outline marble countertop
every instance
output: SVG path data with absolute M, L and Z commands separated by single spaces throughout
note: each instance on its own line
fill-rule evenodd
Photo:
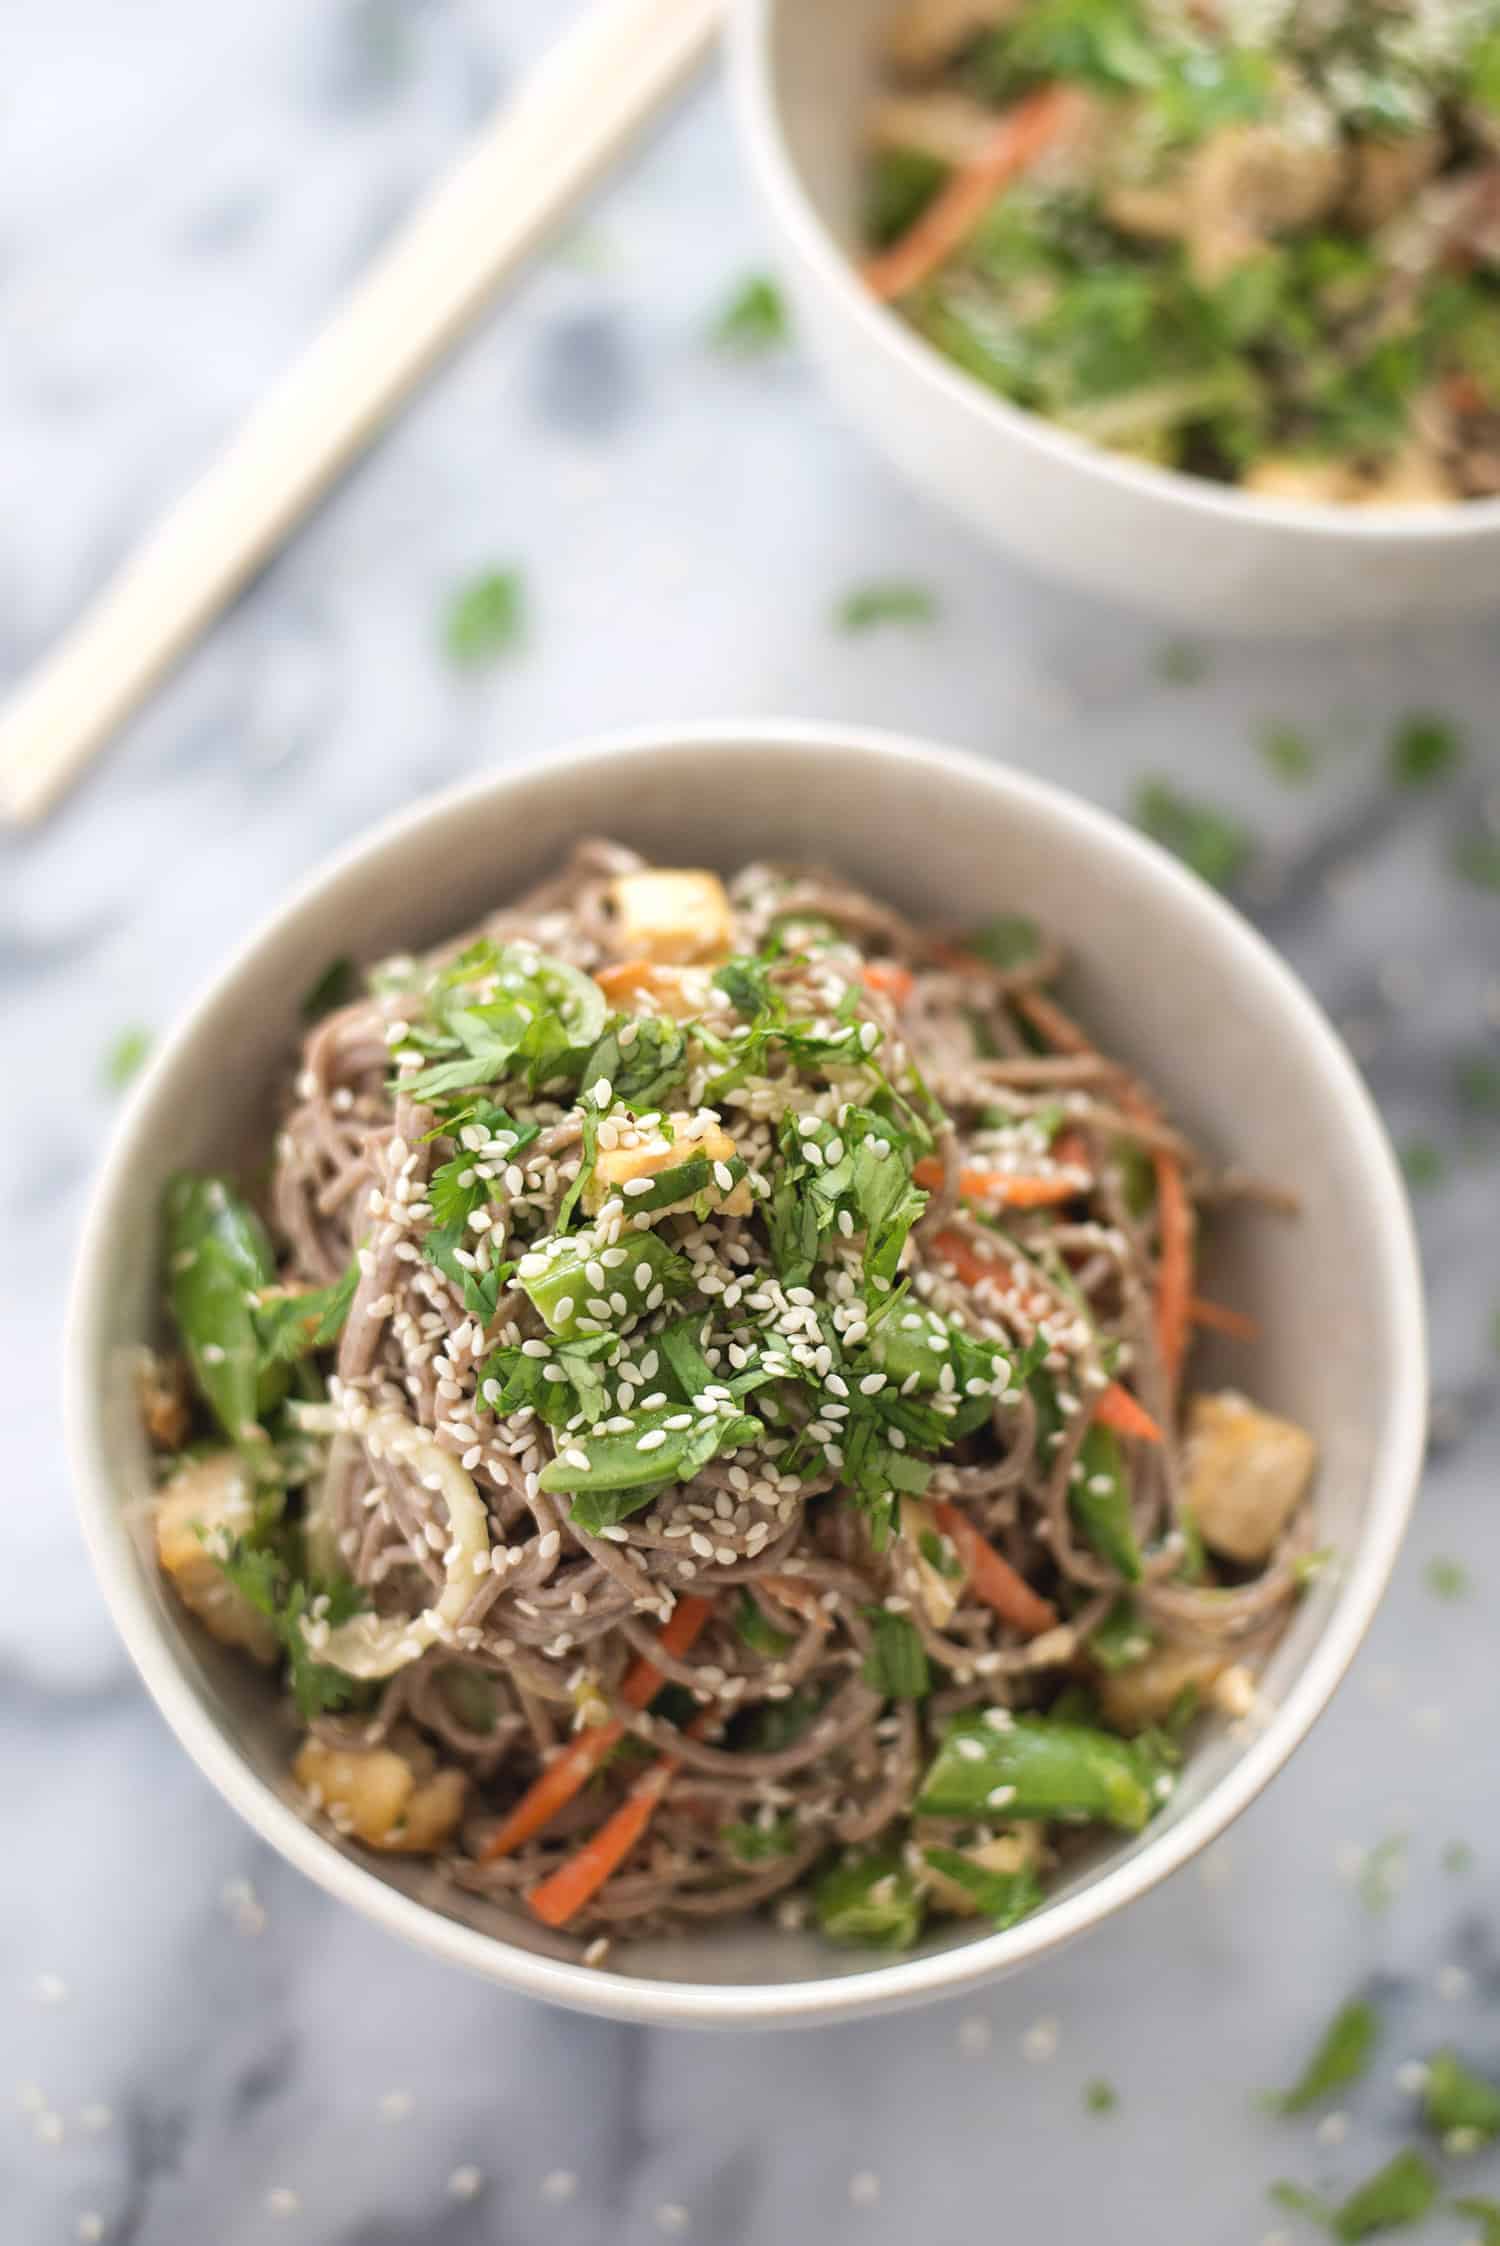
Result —
M 1165 676 L 1158 630 L 1026 580 L 913 499 L 848 434 L 797 351 L 737 364 L 705 346 L 715 309 L 764 251 L 719 90 L 705 86 L 269 571 L 50 827 L 0 844 L 0 973 L 8 1058 L 0 1099 L 0 1324 L 8 1382 L 0 1432 L 0 2233 L 8 2246 L 101 2238 L 140 2246 L 699 2242 L 699 2246 L 881 2246 L 1002 2236 L 1237 2246 L 1305 2228 L 1266 2197 L 1278 2175 L 1343 2190 L 1406 2139 L 1415 2116 L 1402 2068 L 1442 2041 L 1499 2068 L 1500 1669 L 1491 1618 L 1500 1572 L 1499 1216 L 1500 898 L 1453 875 L 1455 841 L 1496 828 L 1498 641 L 1482 620 L 1348 647 L 1204 648 L 1194 683 Z M 1149 773 L 1232 808 L 1261 842 L 1250 906 L 1347 1028 L 1418 1175 L 1438 1393 L 1432 1462 L 1398 1579 L 1350 1683 L 1286 1776 L 1209 1858 L 1069 1954 L 962 2004 L 849 2030 L 755 2039 L 646 2032 L 547 2013 L 435 1967 L 339 1909 L 260 1848 L 174 1745 L 131 1672 L 82 1559 L 59 1434 L 57 1330 L 81 1201 L 112 1120 L 104 1058 L 124 1028 L 161 1026 L 290 881 L 376 814 L 538 743 L 638 718 L 751 711 L 876 719 L 972 744 L 1124 807 Z M 254 398 L 397 216 L 566 11 L 539 0 L 54 1 L 8 21 L 0 216 L 0 675 L 19 673 Z M 1371 2077 L 1322 2128 L 1267 2119 L 1252 2094 L 1289 2077 L 1336 2003 L 1374 1985 L 1388 2023 Z M 490 565 L 524 570 L 530 623 L 522 650 L 473 677 L 444 661 L 440 618 L 454 584 Z M 941 602 L 932 627 L 841 637 L 829 617 L 845 590 L 877 576 L 920 580 Z M 1386 748 L 1402 716 L 1426 708 L 1452 720 L 1468 752 L 1456 773 L 1421 791 L 1391 785 Z M 1290 786 L 1257 749 L 1273 720 L 1299 729 L 1316 769 Z M 1500 2158 L 1447 2164 L 1448 2188 L 1500 2191 Z M 1445 1604 L 1429 1571 L 1450 1556 L 1467 1574 Z M 1092 2078 L 1118 2090 L 1113 2113 L 1085 2110 Z

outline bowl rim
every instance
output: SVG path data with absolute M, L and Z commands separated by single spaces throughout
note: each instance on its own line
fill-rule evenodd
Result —
M 786 142 L 771 64 L 771 41 L 783 0 L 731 0 L 728 35 L 734 109 L 750 166 L 777 220 L 825 291 L 834 295 L 872 348 L 942 392 L 953 408 L 975 425 L 999 427 L 1020 443 L 1138 497 L 1159 499 L 1220 520 L 1269 526 L 1310 540 L 1337 534 L 1361 544 L 1373 542 L 1420 548 L 1500 534 L 1500 495 L 1431 508 L 1357 507 L 1278 499 L 1111 452 L 988 390 L 921 337 L 860 283 L 856 270 L 816 209 Z
M 598 2016 L 666 2026 L 822 2025 L 953 1994 L 1054 1950 L 1178 1870 L 1244 1811 L 1305 1738 L 1352 1661 L 1389 1578 L 1413 1500 L 1422 1456 L 1427 1394 L 1424 1299 L 1408 1201 L 1384 1127 L 1349 1054 L 1316 1001 L 1270 945 L 1216 893 L 1120 819 L 1063 788 L 985 757 L 880 729 L 815 721 L 746 719 L 638 726 L 532 754 L 400 809 L 323 861 L 236 946 L 181 1015 L 133 1090 L 94 1186 L 77 1251 L 65 1327 L 64 1417 L 75 1499 L 96 1577 L 132 1660 L 166 1721 L 201 1770 L 264 1841 L 328 1892 L 433 1956 L 525 1994 Z M 338 1849 L 252 1771 L 188 1680 L 150 1597 L 110 1468 L 104 1373 L 105 1317 L 98 1280 L 160 1098 L 182 1056 L 228 1003 L 265 950 L 331 886 L 374 867 L 422 826 L 465 808 L 488 810 L 541 772 L 580 780 L 603 760 L 650 760 L 664 750 L 713 754 L 753 745 L 863 756 L 874 765 L 981 783 L 1001 807 L 1063 819 L 1113 855 L 1177 893 L 1179 905 L 1270 991 L 1321 1054 L 1367 1186 L 1394 1328 L 1406 1337 L 1388 1403 L 1390 1436 L 1374 1469 L 1365 1533 L 1341 1573 L 1336 1601 L 1299 1677 L 1264 1728 L 1198 1804 L 1141 1851 L 1011 1931 L 824 1981 L 731 1984 L 651 1980 L 533 1954 L 398 1891 Z

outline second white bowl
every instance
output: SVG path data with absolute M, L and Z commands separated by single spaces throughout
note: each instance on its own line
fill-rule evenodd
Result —
M 803 333 L 849 413 L 876 445 L 915 482 L 1027 562 L 1076 587 L 1148 609 L 1182 626 L 1229 634 L 1321 634 L 1392 619 L 1500 606 L 1500 500 L 1474 501 L 1444 509 L 1362 511 L 1272 501 L 1108 453 L 1008 403 L 948 361 L 868 292 L 856 272 L 863 124 L 874 82 L 880 28 L 893 0 L 736 0 L 731 32 L 736 104 L 744 144 Z

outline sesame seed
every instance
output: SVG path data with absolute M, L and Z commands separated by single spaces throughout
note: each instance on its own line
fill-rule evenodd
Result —
M 988 2052 L 992 2044 L 993 2032 L 991 2022 L 982 2015 L 968 2015 L 959 2022 L 957 2036 L 959 2050 L 965 2057 L 980 2057 Z
M 105 2237 L 106 2227 L 104 2216 L 96 2211 L 87 2211 L 80 2214 L 76 2223 L 76 2235 L 84 2246 L 93 2246 Z
M 378 2108 L 381 2120 L 392 2123 L 407 2120 L 415 2109 L 414 2093 L 406 2089 L 394 2089 L 381 2094 Z
M 1059 2023 L 1054 2016 L 1041 2016 L 1029 2027 L 1022 2039 L 1022 2055 L 1031 2063 L 1047 2063 L 1056 2055 L 1060 2039 Z
M 448 2179 L 447 2188 L 450 2197 L 465 2201 L 472 2200 L 478 2196 L 483 2187 L 484 2180 L 481 2171 L 471 2163 L 454 2168 Z
M 564 2169 L 550 2171 L 543 2179 L 540 2189 L 543 2198 L 554 2203 L 561 2203 L 572 2199 L 577 2193 L 579 2180 L 575 2172 Z
M 872 2207 L 878 2202 L 880 2195 L 880 2181 L 878 2175 L 873 2171 L 867 2169 L 854 2172 L 849 2179 L 848 2193 L 851 2204 L 858 2207 Z
M 668 1439 L 666 1430 L 663 1428 L 649 1431 L 637 1440 L 636 1447 L 638 1451 L 647 1452 L 653 1451 L 663 1446 Z
M 301 2205 L 299 2196 L 294 2190 L 284 2186 L 273 2186 L 267 2191 L 265 2204 L 272 2217 L 287 2218 L 297 2213 Z
M 667 2235 L 677 2235 L 686 2230 L 689 2220 L 688 2209 L 679 2203 L 665 2201 L 655 2210 L 655 2220 L 657 2228 Z

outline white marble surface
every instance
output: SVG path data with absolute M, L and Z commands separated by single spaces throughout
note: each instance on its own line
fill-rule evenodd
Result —
M 1484 623 L 1352 648 L 1214 649 L 1202 684 L 1163 684 L 1156 631 L 1025 582 L 900 490 L 846 433 L 799 361 L 729 366 L 704 350 L 706 320 L 761 247 L 718 92 L 704 92 L 331 503 L 44 833 L 1 843 L 0 1317 L 0 2239 L 21 2246 L 98 2236 L 159 2246 L 640 2243 L 673 2234 L 710 2246 L 1033 2238 L 1233 2246 L 1297 2226 L 1264 2197 L 1277 2174 L 1346 2184 L 1398 2143 L 1411 2115 L 1396 2069 L 1440 2039 L 1500 2064 L 1497 1527 L 1497 1124 L 1464 1123 L 1451 1095 L 1454 1054 L 1500 1043 L 1500 898 L 1455 884 L 1445 865 L 1453 835 L 1495 813 L 1498 644 Z M 1121 804 L 1142 770 L 1162 770 L 1243 811 L 1271 847 L 1260 917 L 1341 1018 L 1353 1020 L 1394 1127 L 1447 1148 L 1447 1177 L 1421 1197 L 1442 1435 L 1394 1591 L 1349 1686 L 1292 1769 L 1214 1856 L 1068 1956 L 961 2006 L 844 2032 L 745 2041 L 644 2033 L 546 2014 L 438 1970 L 346 1915 L 261 1852 L 172 1744 L 131 1673 L 84 1568 L 60 1445 L 56 1372 L 63 1285 L 83 1194 L 111 1120 L 100 1059 L 124 1024 L 160 1025 L 297 873 L 378 812 L 538 742 L 638 717 L 750 710 L 883 719 L 975 744 Z M 7 13 L 0 135 L 0 674 L 28 661 L 282 363 L 399 210 L 565 11 L 545 0 L 56 1 Z M 1334 2004 L 1373 1978 L 1387 1997 L 1387 2038 L 1341 2145 L 1257 2112 L 1252 2092 L 1286 2077 Z M 523 565 L 534 615 L 527 650 L 476 681 L 446 668 L 436 634 L 445 589 L 479 565 Z M 1427 798 L 1393 795 L 1379 757 L 1394 718 L 1420 704 L 1453 714 L 1470 742 L 1465 771 Z M 942 594 L 938 628 L 848 641 L 829 630 L 829 606 L 856 579 L 917 576 Z M 1290 717 L 1330 753 L 1311 787 L 1278 786 L 1253 752 L 1259 724 Z M 1405 1890 L 1372 1915 L 1350 1877 L 1355 1850 L 1409 1834 Z M 1465 1556 L 1472 1594 L 1441 1606 L 1423 1582 L 1433 1554 Z M 1081 2085 L 1102 2074 L 1120 2089 L 1114 2116 L 1088 2117 Z M 1452 2167 L 1467 2188 L 1500 2188 L 1500 2159 Z M 1052 2019 L 1056 2055 L 1027 2057 L 1026 2031 Z M 1441 1868 L 1452 1840 L 1473 1844 L 1470 1871 Z

